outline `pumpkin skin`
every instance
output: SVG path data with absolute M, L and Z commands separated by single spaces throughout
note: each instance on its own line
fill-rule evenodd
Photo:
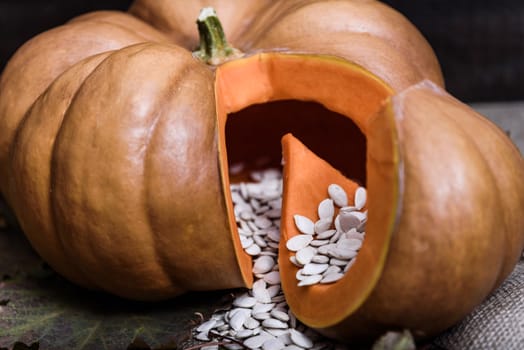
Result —
M 380 253 L 374 263 L 362 269 L 374 275 L 354 297 L 352 312 L 310 319 L 309 312 L 292 305 L 298 301 L 292 287 L 284 286 L 288 301 L 300 319 L 330 336 L 341 338 L 367 337 L 387 326 L 418 327 L 425 336 L 457 321 L 506 276 L 522 247 L 522 222 L 514 215 L 522 206 L 522 159 L 499 131 L 488 131 L 486 138 L 500 139 L 501 151 L 513 150 L 504 168 L 508 188 L 517 193 L 512 200 L 498 202 L 508 225 L 501 229 L 516 244 L 510 253 L 498 248 L 500 274 L 479 277 L 485 284 L 459 311 L 447 310 L 434 328 L 423 321 L 433 309 L 426 309 L 404 322 L 381 294 L 397 274 L 409 280 L 410 274 L 405 272 L 397 237 L 406 237 L 417 228 L 417 212 L 394 216 L 401 197 L 417 199 L 424 186 L 405 193 L 399 189 L 399 162 L 394 161 L 399 148 L 391 145 L 404 124 L 394 127 L 389 124 L 394 118 L 380 107 L 387 98 L 426 78 L 443 85 L 439 66 L 429 45 L 405 18 L 377 1 L 299 1 L 194 2 L 160 1 L 135 1 L 128 13 L 106 12 L 90 13 L 32 39 L 13 56 L 0 80 L 0 187 L 33 246 L 57 271 L 78 284 L 134 299 L 155 300 L 175 296 L 188 291 L 251 286 L 251 260 L 242 250 L 237 236 L 229 191 L 228 158 L 235 158 L 236 149 L 226 149 L 226 117 L 254 104 L 287 99 L 318 102 L 356 124 L 368 140 L 368 149 L 387 158 L 376 166 L 368 156 L 368 179 L 373 183 L 375 174 L 389 174 L 388 181 L 378 182 L 377 191 L 389 184 L 388 203 L 376 210 L 377 242 L 365 244 Z M 211 68 L 195 59 L 189 51 L 199 43 L 193 21 L 202 5 L 213 5 L 223 20 L 224 28 L 232 44 L 247 55 Z M 403 310 L 413 310 L 412 294 L 401 295 Z M 427 153 L 415 151 L 419 144 L 401 150 L 423 160 Z M 414 186 L 428 182 L 416 175 L 408 181 Z M 492 229 L 493 221 L 482 224 L 481 235 Z M 249 152 L 261 146 L 255 142 L 244 146 Z M 371 328 L 351 327 L 360 319 Z M 415 134 L 421 127 L 409 125 L 406 130 Z M 471 195 L 460 210 L 479 198 Z M 325 120 L 326 127 L 334 130 L 335 121 Z M 384 312 L 384 319 L 366 318 Z M 299 208 L 287 205 L 284 210 L 291 212 Z M 298 134 L 312 132 L 298 126 Z M 349 291 L 337 284 L 341 295 Z M 421 283 L 419 275 L 410 283 Z M 279 137 L 280 130 L 267 138 Z

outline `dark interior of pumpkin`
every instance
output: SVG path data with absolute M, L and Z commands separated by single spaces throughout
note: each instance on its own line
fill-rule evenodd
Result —
M 366 184 L 366 138 L 357 126 L 348 118 L 325 108 L 320 103 L 291 100 L 285 100 L 253 105 L 234 113 L 229 114 L 226 124 L 226 140 L 229 168 L 234 169 L 230 175 L 230 182 L 249 181 L 249 171 L 270 168 L 281 168 L 282 153 L 281 138 L 287 133 L 291 133 L 315 153 L 341 172 L 345 176 L 361 184 Z M 237 168 L 244 170 L 236 173 Z

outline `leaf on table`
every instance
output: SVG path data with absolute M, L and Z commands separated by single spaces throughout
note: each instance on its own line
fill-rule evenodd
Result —
M 197 312 L 207 316 L 230 300 L 226 292 L 208 293 L 192 293 L 173 300 L 159 303 L 144 303 L 128 301 L 104 294 L 85 290 L 66 281 L 57 275 L 38 258 L 21 233 L 0 229 L 0 349 L 22 349 L 37 348 L 42 350 L 65 349 L 126 349 L 131 344 L 131 348 L 154 348 L 173 349 L 189 339 L 191 327 L 200 321 L 197 316 Z

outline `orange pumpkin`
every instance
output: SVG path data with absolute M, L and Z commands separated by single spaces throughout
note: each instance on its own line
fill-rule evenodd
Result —
M 478 200 L 495 199 L 500 188 L 510 193 L 493 204 L 505 219 L 498 232 L 509 240 L 498 243 L 497 264 L 479 274 L 479 266 L 461 268 L 484 282 L 482 291 L 461 294 L 463 305 L 457 310 L 441 307 L 436 326 L 423 322 L 433 308 L 412 311 L 415 316 L 399 321 L 398 310 L 412 310 L 420 305 L 410 301 L 415 290 L 395 289 L 402 302 L 387 302 L 382 294 L 394 283 L 416 286 L 440 265 L 424 261 L 423 269 L 405 271 L 404 249 L 421 247 L 424 234 L 409 242 L 412 231 L 441 217 L 430 212 L 436 202 L 427 195 L 459 186 L 451 167 L 432 174 L 423 160 L 450 156 L 424 142 L 430 132 L 417 133 L 427 127 L 406 106 L 439 106 L 426 114 L 440 120 L 439 113 L 459 104 L 441 93 L 422 93 L 421 103 L 407 97 L 424 88 L 410 89 L 389 101 L 389 97 L 424 79 L 443 85 L 438 62 L 426 41 L 406 19 L 380 2 L 364 0 L 332 1 L 211 1 L 223 21 L 225 33 L 239 53 L 222 42 L 211 17 L 201 16 L 201 54 L 218 50 L 207 65 L 189 51 L 200 43 L 193 22 L 202 4 L 198 1 L 136 0 L 128 12 L 94 12 L 33 38 L 14 55 L 0 78 L 0 187 L 31 243 L 53 268 L 74 282 L 130 298 L 151 300 L 171 297 L 187 291 L 251 286 L 251 259 L 243 252 L 237 235 L 229 189 L 228 163 L 267 157 L 270 165 L 281 163 L 280 137 L 290 131 L 346 175 L 367 183 L 370 200 L 370 231 L 379 232 L 364 245 L 369 254 L 342 283 L 333 285 L 332 295 L 349 297 L 341 311 L 333 304 L 317 317 L 320 308 L 305 300 L 306 310 L 297 305 L 298 298 L 314 298 L 324 290 L 311 287 L 312 295 L 299 295 L 287 281 L 283 286 L 292 309 L 306 323 L 334 337 L 367 335 L 368 330 L 348 331 L 347 326 L 364 319 L 375 327 L 412 325 L 419 320 L 426 335 L 450 324 L 481 300 L 509 271 L 523 245 L 523 222 L 516 214 L 523 206 L 523 161 L 509 141 L 491 125 L 485 127 L 491 149 L 471 142 L 458 152 L 463 158 L 449 157 L 451 166 L 476 153 L 474 162 L 464 167 L 471 173 L 487 170 L 478 182 L 487 187 L 478 193 L 471 186 L 453 207 L 462 216 L 485 214 Z M 286 181 L 285 215 L 302 208 L 292 200 L 301 196 L 293 188 L 300 180 Z M 491 237 L 494 221 L 485 218 L 466 230 L 478 229 L 483 249 Z M 499 180 L 495 179 L 491 158 L 495 149 L 508 154 Z M 460 143 L 461 130 L 477 123 L 457 121 L 457 127 L 442 136 Z M 457 258 L 458 263 L 487 259 L 481 248 L 468 260 Z M 460 120 L 479 119 L 462 106 Z M 461 252 L 467 251 L 467 235 L 457 243 Z M 293 228 L 285 225 L 283 235 L 293 236 Z M 438 198 L 455 199 L 447 190 Z M 334 143 L 318 135 L 324 129 Z M 447 251 L 435 259 L 450 260 Z M 367 276 L 355 287 L 356 276 Z M 385 314 L 383 319 L 368 319 L 377 314 Z M 508 241 L 514 244 L 509 252 L 505 250 Z M 456 272 L 455 282 L 466 275 Z M 292 180 L 292 165 L 286 171 Z M 381 107 L 388 100 L 390 108 Z

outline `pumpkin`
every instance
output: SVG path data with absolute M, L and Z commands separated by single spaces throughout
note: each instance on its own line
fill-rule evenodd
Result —
M 283 285 L 289 304 L 302 321 L 333 337 L 365 337 L 385 326 L 413 326 L 430 335 L 464 315 L 507 275 L 523 245 L 523 223 L 517 214 L 523 207 L 523 159 L 500 131 L 437 88 L 444 84 L 438 63 L 428 43 L 402 15 L 377 1 L 209 1 L 223 20 L 224 31 L 235 50 L 222 37 L 220 28 L 207 9 L 199 17 L 200 40 L 193 23 L 204 3 L 167 0 L 136 0 L 127 13 L 105 11 L 86 14 L 30 40 L 12 57 L 0 79 L 0 188 L 36 251 L 59 273 L 81 285 L 140 300 L 159 300 L 190 291 L 251 286 L 251 259 L 243 252 L 236 230 L 229 185 L 242 178 L 229 176 L 228 164 L 243 162 L 253 169 L 265 158 L 265 166 L 281 164 L 280 137 L 291 131 L 315 153 L 307 161 L 322 157 L 338 170 L 328 176 L 351 187 L 348 176 L 368 185 L 370 213 L 369 232 L 378 232 L 364 244 L 363 256 L 345 280 L 327 288 L 314 286 L 309 293 L 299 292 L 286 277 Z M 310 203 L 318 193 L 312 189 L 307 203 L 300 204 L 300 171 L 312 182 L 315 169 L 294 155 L 301 146 L 288 136 L 284 140 L 286 186 L 283 210 L 286 218 Z M 442 259 L 457 267 L 448 287 L 433 295 L 427 277 L 443 266 Z M 454 295 L 451 283 L 470 283 L 462 278 L 473 275 L 479 290 L 463 289 L 458 310 L 445 306 L 441 295 Z M 444 215 L 456 228 L 460 220 L 451 218 L 443 203 L 464 220 L 456 239 L 434 233 Z M 339 311 L 336 306 L 310 303 L 323 293 L 346 300 Z M 460 169 L 476 175 L 472 185 L 458 194 L 450 191 L 459 187 Z M 459 140 L 479 123 L 487 141 Z M 420 250 L 433 248 L 451 244 L 455 249 L 421 257 Z M 434 149 L 429 140 L 456 145 L 450 157 L 448 148 Z M 434 297 L 435 306 L 418 309 L 421 297 Z M 450 158 L 436 173 L 431 172 L 435 159 Z M 285 218 L 282 235 L 289 237 L 296 233 Z M 423 225 L 437 223 L 426 235 L 413 233 Z M 494 158 L 506 154 L 495 177 Z M 392 302 L 383 295 L 390 287 L 399 299 Z M 481 248 L 468 250 L 472 234 Z M 496 227 L 493 210 L 505 219 Z M 282 262 L 283 277 L 293 270 Z M 426 79 L 435 85 L 411 85 Z M 404 321 L 398 312 L 414 313 Z M 451 256 L 456 250 L 469 258 Z M 493 244 L 492 234 L 503 237 Z M 319 132 L 329 132 L 329 140 Z

